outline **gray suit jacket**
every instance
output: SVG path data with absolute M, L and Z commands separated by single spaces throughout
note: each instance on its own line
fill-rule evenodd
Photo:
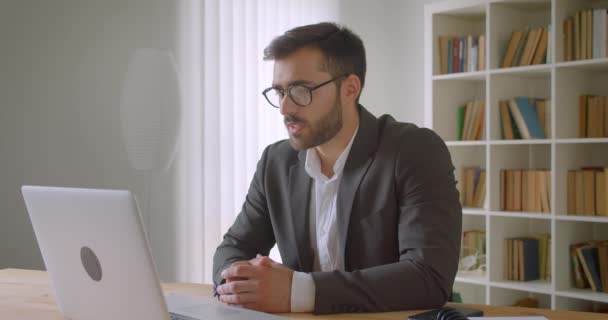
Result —
M 262 155 L 242 209 L 214 255 L 214 281 L 216 285 L 222 282 L 220 273 L 234 261 L 253 259 L 258 253 L 267 255 L 276 242 L 284 265 L 296 271 L 311 272 L 316 286 L 315 313 L 369 312 L 433 308 L 441 306 L 448 300 L 456 273 L 459 257 L 462 214 L 449 151 L 441 138 L 432 131 L 396 121 L 388 115 L 377 118 L 360 105 L 360 125 L 345 166 L 337 200 L 337 218 L 340 248 L 346 271 L 312 272 L 313 256 L 309 233 L 309 208 L 312 180 L 305 171 L 305 151 L 296 152 L 286 140 L 268 146 Z

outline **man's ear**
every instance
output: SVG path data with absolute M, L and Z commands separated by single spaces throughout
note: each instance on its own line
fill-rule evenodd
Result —
M 349 74 L 342 82 L 342 90 L 343 98 L 349 101 L 356 101 L 359 96 L 361 92 L 361 82 L 358 76 L 354 74 Z

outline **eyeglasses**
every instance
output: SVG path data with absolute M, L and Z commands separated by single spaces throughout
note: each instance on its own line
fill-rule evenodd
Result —
M 324 82 L 318 85 L 311 87 L 303 85 L 292 85 L 287 88 L 287 90 L 277 87 L 270 87 L 264 90 L 262 93 L 271 106 L 276 108 L 280 108 L 280 104 L 284 97 L 286 92 L 289 97 L 296 105 L 304 107 L 309 105 L 312 101 L 312 95 L 313 91 L 324 86 L 325 85 L 345 77 L 348 75 L 342 75 Z

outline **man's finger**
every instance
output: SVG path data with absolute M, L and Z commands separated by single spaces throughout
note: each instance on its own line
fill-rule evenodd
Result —
M 221 285 L 216 288 L 217 293 L 221 295 L 234 294 L 244 293 L 249 292 L 253 292 L 257 291 L 258 281 L 252 280 L 247 280 L 243 281 L 235 281 L 227 283 Z
M 256 275 L 255 269 L 253 266 L 246 264 L 248 265 L 242 264 L 238 264 L 240 265 L 232 266 L 224 270 L 221 274 L 222 278 L 226 279 L 231 278 L 239 277 L 244 278 L 251 278 Z
M 233 262 L 230 266 L 232 267 L 233 266 L 242 265 L 246 265 L 250 264 L 250 261 L 235 261 L 237 262 Z
M 254 303 L 257 301 L 258 295 L 254 293 L 247 292 L 245 293 L 236 294 L 220 295 L 220 301 L 227 304 L 245 305 Z
M 236 281 L 244 281 L 249 279 L 242 277 L 233 277 L 225 279 L 227 283 L 233 282 Z

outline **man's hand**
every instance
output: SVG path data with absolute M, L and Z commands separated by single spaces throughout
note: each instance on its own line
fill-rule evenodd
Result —
M 248 261 L 236 262 L 222 272 L 222 277 L 227 280 L 225 284 L 218 286 L 217 291 L 220 295 L 220 301 L 230 305 L 234 305 L 265 312 L 291 312 L 291 289 L 293 272 L 294 271 L 266 257 L 259 257 Z

